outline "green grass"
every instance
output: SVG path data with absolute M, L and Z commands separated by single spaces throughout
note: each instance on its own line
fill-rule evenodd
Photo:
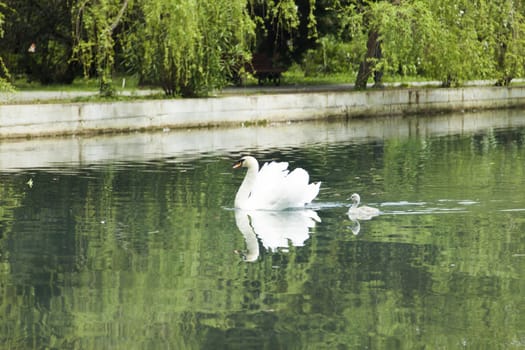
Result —
M 139 87 L 137 76 L 115 76 L 112 81 L 112 85 L 115 93 L 111 96 L 103 96 L 99 94 L 100 81 L 97 79 L 76 78 L 72 84 L 53 84 L 45 85 L 35 81 L 27 81 L 27 79 L 22 78 L 15 80 L 12 84 L 16 91 L 24 91 L 29 92 L 33 91 L 60 92 L 92 92 L 93 94 L 89 96 L 81 96 L 63 99 L 37 100 L 32 101 L 32 103 L 46 103 L 91 102 L 102 102 L 125 101 L 152 99 L 162 99 L 167 97 L 159 88 L 149 87 Z M 151 89 L 152 93 L 145 94 L 135 94 L 141 90 L 148 90 Z M 123 79 L 125 79 L 125 83 L 123 87 Z
M 150 88 L 154 91 L 158 91 L 158 93 L 143 95 L 134 94 L 134 92 L 146 89 L 139 86 L 139 81 L 137 76 L 130 76 L 116 75 L 111 81 L 116 95 L 108 97 L 103 97 L 98 94 L 100 84 L 98 79 L 90 79 L 78 78 L 71 84 L 60 84 L 44 85 L 38 82 L 29 82 L 25 79 L 21 78 L 12 83 L 14 87 L 17 91 L 49 91 L 72 92 L 82 91 L 85 92 L 93 92 L 92 96 L 77 97 L 61 101 L 54 100 L 51 102 L 84 102 L 125 101 L 149 99 L 162 99 L 166 97 L 159 88 Z M 300 66 L 296 64 L 290 67 L 283 75 L 281 81 L 281 86 L 296 86 L 331 85 L 352 84 L 355 82 L 356 74 L 355 72 L 310 76 L 306 76 Z M 386 83 L 399 83 L 399 87 L 408 87 L 414 82 L 429 82 L 431 79 L 419 76 L 385 75 L 382 80 Z M 257 87 L 258 83 L 257 79 L 250 75 L 245 78 L 243 86 L 250 87 Z M 266 84 L 260 90 L 253 93 L 264 93 L 264 89 L 274 85 Z M 511 86 L 523 85 L 523 82 L 512 82 Z M 45 104 L 48 101 L 38 101 Z M 125 78 L 125 85 L 123 88 L 123 81 Z
M 72 84 L 53 84 L 45 85 L 35 81 L 27 81 L 27 79 L 19 79 L 13 82 L 13 86 L 20 91 L 89 91 L 98 92 L 100 84 L 99 80 L 97 79 L 76 78 Z M 138 78 L 135 76 L 115 76 L 112 81 L 112 85 L 116 91 L 131 91 L 139 89 L 138 82 Z M 125 88 L 121 87 L 125 78 Z
M 14 81 L 13 84 L 14 88 L 19 91 L 97 91 L 98 87 L 96 81 L 80 79 L 76 79 L 72 84 L 53 84 L 45 85 L 38 82 L 32 81 L 30 82 L 23 79 Z
M 283 73 L 281 85 L 285 86 L 296 85 L 327 85 L 350 84 L 355 83 L 356 77 L 356 72 L 350 72 L 326 74 L 320 74 L 313 76 L 306 76 L 304 72 L 298 64 L 293 64 L 287 71 Z M 403 86 L 408 86 L 412 82 L 427 82 L 433 80 L 428 78 L 419 76 L 411 76 L 389 75 L 384 74 L 383 83 L 399 83 Z M 246 85 L 257 85 L 257 80 L 253 78 L 247 80 Z M 368 81 L 371 82 L 372 78 Z
M 283 75 L 283 84 L 300 85 L 320 85 L 343 84 L 347 84 L 354 83 L 355 79 L 354 74 L 347 74 L 341 73 L 328 75 L 312 76 L 306 76 L 302 73 L 298 72 L 285 72 Z

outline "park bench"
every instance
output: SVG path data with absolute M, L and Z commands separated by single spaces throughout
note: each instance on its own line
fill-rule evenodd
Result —
M 257 79 L 260 86 L 266 82 L 272 83 L 277 86 L 280 85 L 281 77 L 282 73 L 286 70 L 284 68 L 277 65 L 274 60 L 266 55 L 261 53 L 258 53 L 253 55 L 251 63 L 246 68 L 247 71 L 254 75 Z

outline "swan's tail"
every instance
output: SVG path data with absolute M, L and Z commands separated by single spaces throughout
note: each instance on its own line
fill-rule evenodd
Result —
M 319 182 L 309 184 L 307 187 L 307 192 L 305 195 L 305 204 L 307 204 L 313 201 L 317 196 L 319 192 L 321 184 L 320 180 Z

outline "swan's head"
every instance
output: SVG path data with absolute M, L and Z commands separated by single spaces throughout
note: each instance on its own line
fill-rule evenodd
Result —
M 258 168 L 258 162 L 254 157 L 250 156 L 244 156 L 233 165 L 233 168 L 238 168 L 242 167 L 251 168 Z
M 359 194 L 355 193 L 353 193 L 350 198 L 354 204 L 359 204 L 360 202 L 360 198 Z

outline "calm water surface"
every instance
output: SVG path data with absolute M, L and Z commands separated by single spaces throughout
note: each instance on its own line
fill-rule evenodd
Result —
M 525 112 L 514 111 L 442 116 L 278 125 L 256 128 L 201 130 L 93 138 L 23 141 L 0 144 L 0 344 L 7 349 L 496 349 L 525 349 Z M 308 170 L 313 181 L 323 181 L 320 194 L 309 210 L 301 211 L 244 213 L 232 209 L 233 199 L 245 172 L 231 170 L 232 163 L 242 154 L 252 154 L 262 161 L 280 160 Z M 348 197 L 358 191 L 364 203 L 381 209 L 382 215 L 360 223 L 347 217 Z

